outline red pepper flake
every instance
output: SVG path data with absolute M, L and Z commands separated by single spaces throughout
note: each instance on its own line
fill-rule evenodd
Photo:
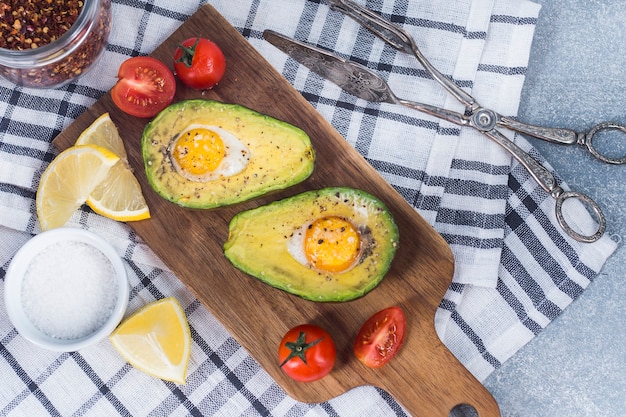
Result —
M 0 0 L 0 48 L 27 51 L 56 41 L 74 25 L 84 8 L 84 0 Z M 44 58 L 45 64 L 29 67 L 0 65 L 0 76 L 21 85 L 32 87 L 47 87 L 58 86 L 77 77 L 90 67 L 106 46 L 106 41 L 110 32 L 111 18 L 111 0 L 99 0 L 94 20 L 87 29 L 65 46 L 73 49 L 69 55 L 56 56 L 54 50 Z
M 0 0 L 0 48 L 15 50 L 33 49 L 53 42 L 66 33 L 75 22 L 83 7 L 83 0 Z

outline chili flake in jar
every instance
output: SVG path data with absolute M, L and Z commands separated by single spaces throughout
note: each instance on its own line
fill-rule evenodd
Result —
M 110 32 L 111 18 L 111 0 L 0 0 L 0 75 L 16 84 L 29 87 L 52 88 L 66 84 L 86 72 L 99 57 L 104 50 Z
M 83 7 L 83 0 L 9 0 L 0 2 L 0 48 L 19 50 L 36 48 L 53 42 L 66 33 L 76 21 Z

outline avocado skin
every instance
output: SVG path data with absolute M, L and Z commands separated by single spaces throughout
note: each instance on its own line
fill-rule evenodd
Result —
M 315 153 L 308 135 L 302 130 L 292 125 L 237 104 L 230 104 L 204 99 L 193 99 L 181 101 L 171 105 L 158 114 L 144 129 L 141 142 L 145 171 L 149 184 L 163 198 L 182 207 L 200 209 L 208 209 L 242 202 L 276 190 L 284 189 L 301 182 L 310 176 L 314 169 Z M 195 123 L 221 127 L 236 136 L 249 149 L 251 157 L 247 167 L 239 174 L 203 183 L 188 180 L 178 174 L 172 164 L 167 150 L 173 140 L 190 125 Z
M 361 297 L 376 287 L 381 281 L 390 267 L 399 242 L 399 232 L 392 216 L 387 208 L 378 198 L 364 191 L 347 187 L 329 187 L 307 192 L 239 213 L 233 217 L 229 225 L 229 236 L 224 245 L 225 257 L 238 269 L 272 286 L 311 301 L 322 302 L 343 302 Z M 317 218 L 334 215 L 352 220 L 354 224 L 363 226 L 363 231 L 372 244 L 355 267 L 341 274 L 325 274 L 311 269 L 299 263 L 287 251 L 287 242 L 291 235 L 303 225 Z

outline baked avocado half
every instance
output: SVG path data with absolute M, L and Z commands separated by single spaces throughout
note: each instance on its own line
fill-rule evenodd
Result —
M 233 217 L 229 225 L 229 236 L 224 245 L 225 256 L 237 268 L 272 286 L 309 300 L 324 302 L 348 301 L 363 296 L 378 285 L 389 269 L 399 242 L 398 229 L 390 212 L 378 198 L 361 190 L 345 187 L 329 187 L 304 193 L 239 213 Z
M 262 114 L 240 105 L 202 99 L 179 101 L 160 112 L 145 128 L 142 137 L 142 153 L 147 179 L 154 190 L 165 199 L 183 207 L 205 209 L 238 203 L 272 191 L 286 188 L 305 180 L 313 172 L 315 155 L 309 136 L 302 130 L 290 124 Z

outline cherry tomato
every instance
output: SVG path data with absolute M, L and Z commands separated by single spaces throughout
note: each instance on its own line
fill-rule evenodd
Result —
M 201 90 L 213 88 L 222 78 L 225 72 L 226 67 L 225 58 L 220 48 L 213 42 L 205 38 L 197 37 L 193 37 L 186 40 L 175 50 L 174 57 L 174 65 L 175 73 L 184 84 L 192 88 Z
M 377 368 L 381 367 L 390 361 L 399 350 L 403 342 L 405 333 L 406 321 L 403 311 L 398 306 L 394 306 L 382 310 L 376 313 L 365 322 L 358 333 L 354 345 L 354 353 L 359 360 L 367 366 L 373 368 Z
M 173 74 L 169 68 L 159 60 L 151 57 L 142 56 L 130 58 L 123 62 L 118 71 L 118 81 L 110 92 L 114 102 L 121 110 L 131 115 L 142 118 L 148 118 L 154 116 L 170 104 L 173 100 L 176 88 L 176 82 Z
M 333 340 L 328 332 L 318 326 L 309 324 L 304 324 L 293 328 L 286 333 L 280 344 L 278 352 L 278 360 L 282 369 L 285 373 L 296 381 L 305 382 L 315 381 L 325 376 L 333 369 L 336 358 L 336 348 Z

